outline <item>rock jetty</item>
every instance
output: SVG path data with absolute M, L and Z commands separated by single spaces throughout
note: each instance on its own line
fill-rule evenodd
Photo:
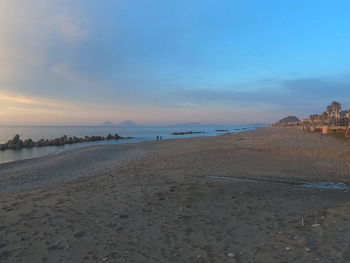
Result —
M 206 133 L 204 132 L 190 131 L 186 131 L 188 132 L 175 132 L 171 134 L 174 135 L 182 135 L 191 134 L 195 134 Z
M 24 148 L 35 148 L 51 146 L 63 146 L 67 144 L 73 144 L 87 142 L 103 141 L 108 140 L 108 141 L 113 140 L 127 139 L 131 139 L 133 137 L 122 137 L 117 134 L 110 134 L 105 137 L 103 136 L 85 136 L 84 138 L 72 137 L 68 137 L 65 135 L 59 138 L 55 138 L 50 140 L 41 139 L 38 141 L 34 141 L 31 139 L 21 140 L 19 135 L 15 135 L 13 139 L 4 144 L 0 144 L 0 151 L 11 150 L 20 150 Z

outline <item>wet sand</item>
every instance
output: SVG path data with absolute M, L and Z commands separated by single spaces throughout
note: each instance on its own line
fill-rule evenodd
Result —
M 266 128 L 253 131 L 213 137 L 169 140 L 121 145 L 90 147 L 43 158 L 0 165 L 0 262 L 350 262 L 350 194 L 348 190 L 302 188 L 296 184 L 301 182 L 330 181 L 350 183 L 350 143 L 331 137 L 287 128 Z M 233 177 L 252 180 L 225 180 L 209 176 Z

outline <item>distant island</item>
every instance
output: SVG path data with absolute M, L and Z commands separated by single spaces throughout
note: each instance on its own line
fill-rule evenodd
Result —
M 278 121 L 277 123 L 282 124 L 293 123 L 300 122 L 300 119 L 295 116 L 289 116 L 287 117 L 286 117 Z
M 101 126 L 138 126 L 138 124 L 132 121 L 128 120 L 124 121 L 118 124 L 116 124 L 110 121 L 107 121 L 101 124 Z
M 119 123 L 118 126 L 138 126 L 138 124 L 130 120 L 126 120 L 126 121 Z
M 115 124 L 109 121 L 105 121 L 107 122 L 102 123 L 102 126 L 117 126 Z

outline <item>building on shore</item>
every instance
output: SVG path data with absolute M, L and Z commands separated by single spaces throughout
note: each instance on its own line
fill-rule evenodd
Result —
M 342 108 L 340 103 L 336 101 L 333 101 L 326 109 L 322 114 L 316 114 L 310 115 L 310 123 L 313 125 L 317 125 L 338 126 L 347 126 L 349 122 L 348 120 L 349 120 L 350 115 L 348 110 L 346 111 L 341 111 Z
M 334 101 L 329 105 L 328 105 L 325 111 L 321 114 L 313 114 L 309 116 L 309 119 L 305 119 L 290 123 L 288 122 L 282 122 L 280 121 L 274 124 L 274 126 L 297 126 L 304 130 L 317 131 L 321 131 L 324 133 L 336 132 L 339 133 L 345 133 L 347 137 L 350 137 L 350 110 L 342 110 L 342 106 L 338 101 Z

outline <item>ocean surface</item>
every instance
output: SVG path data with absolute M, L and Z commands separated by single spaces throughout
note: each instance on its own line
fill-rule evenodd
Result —
M 21 127 L 17 126 L 9 127 L 0 127 L 0 144 L 5 143 L 14 137 L 17 133 L 22 140 L 30 138 L 35 141 L 42 139 L 52 139 L 66 135 L 69 137 L 101 136 L 105 136 L 116 133 L 123 137 L 133 137 L 133 139 L 110 141 L 87 142 L 62 146 L 54 146 L 29 149 L 0 151 L 0 163 L 16 161 L 25 159 L 41 157 L 50 154 L 54 154 L 68 150 L 95 145 L 129 143 L 156 140 L 156 136 L 162 136 L 162 139 L 171 139 L 208 136 L 218 136 L 225 132 L 216 132 L 220 129 L 229 130 L 229 132 L 240 132 L 254 129 L 257 127 L 267 126 L 262 124 L 253 124 L 251 125 L 229 126 L 169 126 L 134 126 L 130 127 L 120 126 L 45 126 L 29 126 Z M 187 131 L 204 132 L 204 133 L 181 135 L 172 135 L 173 132 L 185 132 Z

